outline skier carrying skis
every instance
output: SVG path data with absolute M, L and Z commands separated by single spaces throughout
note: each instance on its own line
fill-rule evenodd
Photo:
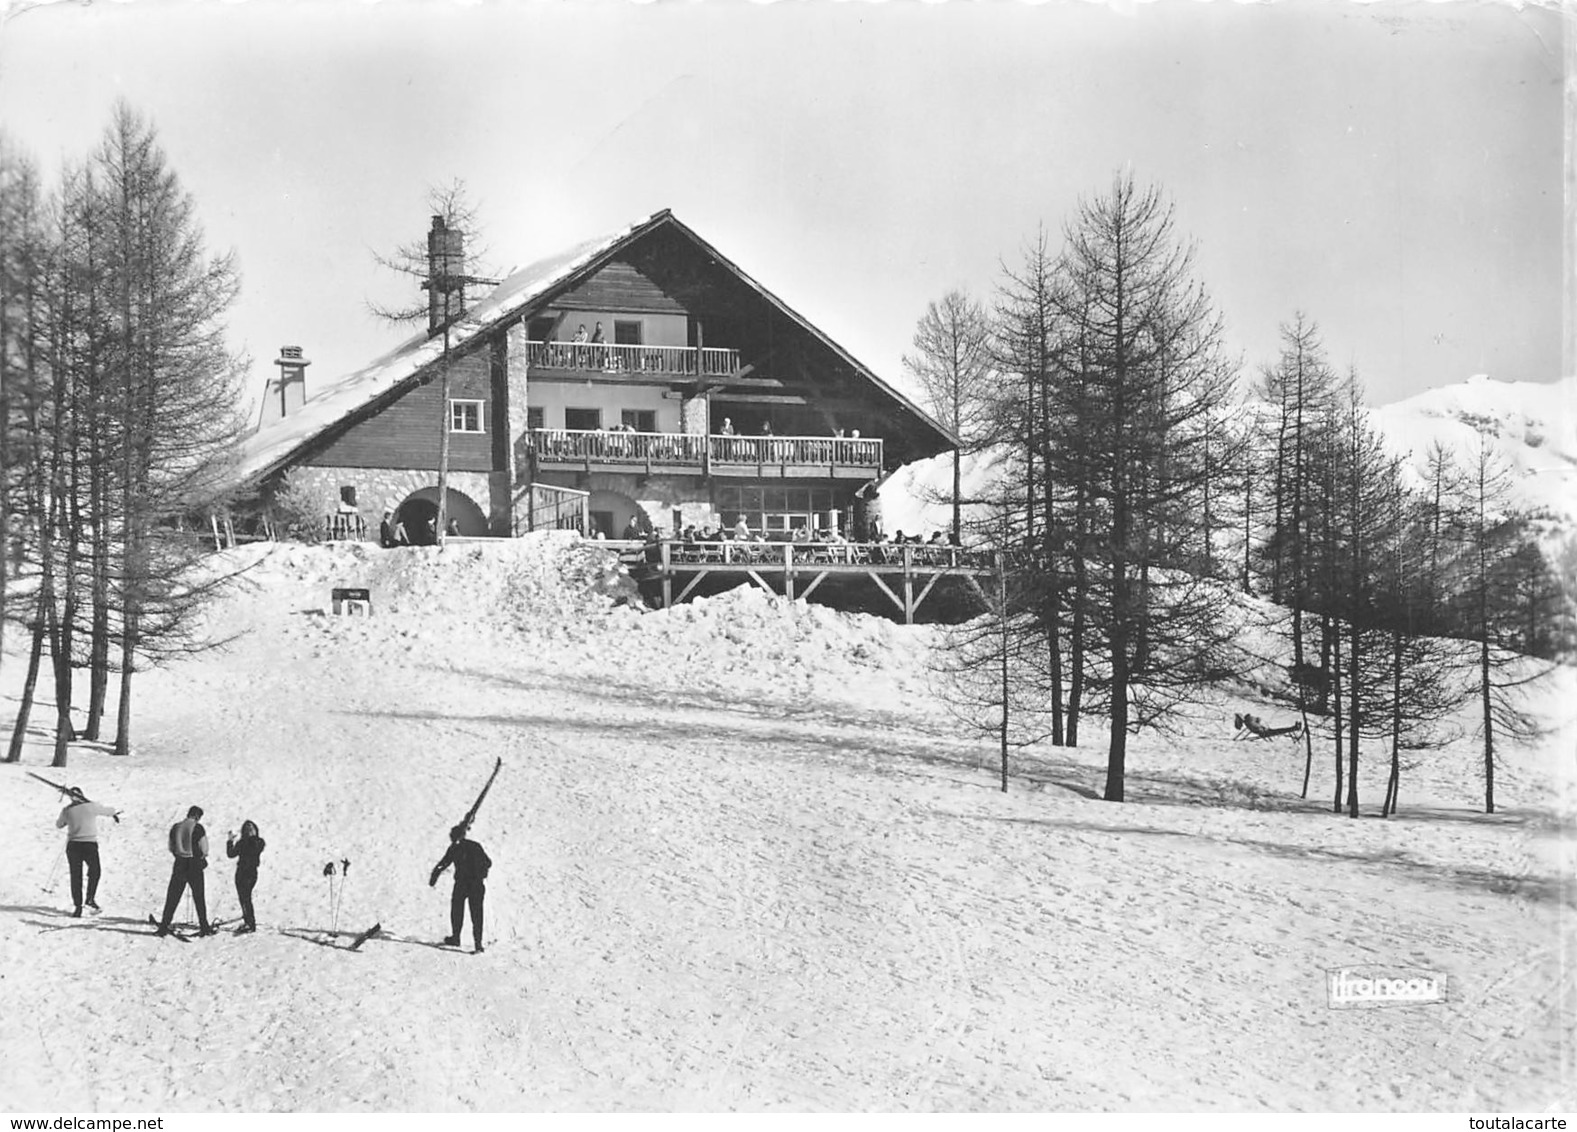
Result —
M 206 831 L 200 822 L 204 811 L 197 805 L 189 807 L 186 819 L 172 826 L 169 833 L 169 848 L 174 859 L 163 913 L 156 935 L 169 935 L 171 922 L 184 891 L 189 887 L 199 921 L 199 936 L 209 936 L 215 933 L 207 918 L 204 878 L 208 848 Z
M 256 884 L 260 857 L 265 847 L 265 842 L 259 835 L 258 827 L 253 821 L 247 820 L 242 823 L 241 837 L 238 842 L 233 833 L 228 835 L 226 849 L 228 858 L 239 858 L 235 873 L 235 885 L 244 923 L 236 934 L 256 932 L 256 922 L 252 899 L 252 893 Z
M 95 897 L 102 870 L 98 848 L 99 817 L 111 817 L 118 825 L 121 814 L 108 805 L 90 802 L 80 788 L 72 786 L 66 791 L 70 800 L 57 819 L 57 828 L 67 828 L 66 854 L 70 871 L 71 892 L 74 906 L 73 917 L 80 919 L 84 904 L 95 913 L 101 911 Z M 85 902 L 82 885 L 84 865 L 87 871 L 87 889 Z
M 483 952 L 483 936 L 485 881 L 492 862 L 480 845 L 466 837 L 467 825 L 461 823 L 450 830 L 451 844 L 443 857 L 431 872 L 430 887 L 435 887 L 441 873 L 450 865 L 454 865 L 454 885 L 451 901 L 451 934 L 443 941 L 446 946 L 459 946 L 467 903 L 470 908 L 475 953 Z

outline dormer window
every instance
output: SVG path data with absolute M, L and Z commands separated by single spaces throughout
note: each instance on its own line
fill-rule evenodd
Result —
M 479 400 L 470 400 L 452 399 L 449 404 L 450 408 L 450 430 L 454 433 L 483 433 L 483 402 Z

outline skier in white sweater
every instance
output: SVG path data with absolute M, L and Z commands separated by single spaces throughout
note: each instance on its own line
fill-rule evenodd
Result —
M 56 826 L 67 830 L 66 856 L 69 864 L 71 889 L 74 907 L 73 916 L 80 918 L 84 904 L 95 913 L 100 911 L 95 896 L 102 873 L 98 848 L 99 818 L 108 816 L 118 823 L 121 815 L 110 806 L 89 801 L 79 787 L 71 787 L 67 792 L 72 801 L 62 810 Z M 82 884 L 84 864 L 87 870 L 87 888 L 85 901 Z

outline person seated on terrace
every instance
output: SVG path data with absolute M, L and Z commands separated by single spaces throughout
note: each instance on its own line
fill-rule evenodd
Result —
M 937 530 L 927 542 L 931 545 L 944 545 L 944 536 L 942 531 Z
M 623 537 L 627 540 L 641 540 L 644 536 L 639 522 L 637 517 L 632 515 L 625 528 Z
M 810 530 L 807 525 L 802 524 L 794 526 L 791 536 L 791 541 L 798 543 L 805 543 L 810 541 Z

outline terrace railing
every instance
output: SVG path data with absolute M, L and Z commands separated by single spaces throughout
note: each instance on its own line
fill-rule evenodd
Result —
M 883 567 L 900 571 L 925 570 L 950 570 L 990 571 L 997 561 L 991 550 L 958 547 L 947 544 L 917 544 L 732 540 L 700 542 L 666 539 L 647 543 L 648 557 L 656 557 L 675 567 L 726 565 L 743 567 L 776 566 L 811 568 L 818 566 Z
M 672 433 L 540 429 L 532 431 L 532 441 L 539 463 L 658 465 L 681 466 L 687 465 L 784 466 L 824 469 L 841 468 L 881 469 L 884 443 L 878 439 L 827 437 L 750 437 Z
M 726 376 L 739 370 L 739 352 L 734 349 L 708 347 L 700 348 L 690 347 L 549 341 L 527 343 L 527 361 L 532 367 L 624 374 L 678 375 L 695 377 Z

